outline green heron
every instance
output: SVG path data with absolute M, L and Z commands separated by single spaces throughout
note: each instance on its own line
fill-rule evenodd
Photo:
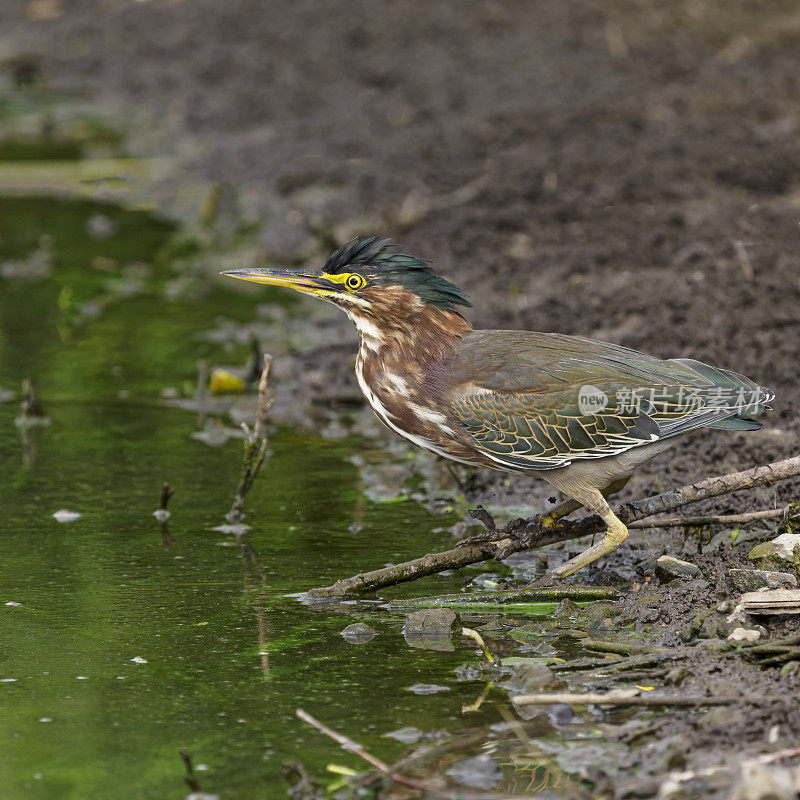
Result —
M 554 333 L 473 329 L 459 309 L 472 305 L 465 292 L 436 273 L 427 261 L 392 251 L 388 241 L 374 237 L 352 240 L 331 255 L 322 269 L 236 269 L 222 274 L 253 282 L 286 287 L 319 297 L 340 307 L 354 321 L 361 339 L 355 366 L 358 383 L 372 409 L 389 428 L 425 449 L 458 462 L 543 478 L 570 498 L 542 518 L 546 527 L 582 506 L 601 516 L 608 527 L 603 539 L 552 571 L 549 577 L 561 579 L 617 549 L 629 533 L 605 499 L 623 487 L 638 466 L 672 446 L 680 436 L 700 428 L 746 431 L 762 427 L 754 419 L 775 395 L 745 377 L 687 358 L 663 360 L 614 344 Z

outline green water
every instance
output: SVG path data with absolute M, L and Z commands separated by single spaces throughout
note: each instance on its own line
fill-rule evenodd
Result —
M 197 336 L 222 317 L 246 322 L 269 293 L 252 300 L 213 284 L 188 289 L 180 300 L 167 299 L 163 289 L 177 274 L 171 226 L 146 214 L 81 201 L 0 198 L 0 263 L 28 258 L 47 233 L 52 263 L 49 276 L 30 281 L 0 278 L 0 388 L 17 389 L 26 376 L 36 380 L 50 425 L 21 431 L 15 424 L 20 400 L 0 404 L 0 775 L 3 798 L 181 798 L 187 795 L 179 749 L 190 750 L 203 790 L 227 799 L 284 797 L 281 763 L 298 760 L 319 777 L 330 762 L 361 769 L 362 763 L 294 718 L 298 706 L 360 741 L 388 761 L 401 755 L 406 747 L 381 735 L 410 724 L 424 731 L 462 728 L 461 704 L 472 702 L 482 685 L 455 682 L 454 667 L 473 658 L 469 645 L 452 653 L 411 649 L 400 635 L 401 618 L 381 617 L 374 623 L 380 634 L 368 644 L 349 645 L 338 632 L 357 617 L 303 606 L 289 595 L 363 569 L 444 546 L 443 519 L 410 502 L 374 505 L 360 494 L 357 470 L 348 459 L 362 446 L 356 439 L 331 442 L 278 429 L 271 438 L 271 453 L 247 503 L 247 522 L 252 526 L 245 543 L 211 529 L 224 522 L 238 476 L 242 445 L 236 440 L 214 449 L 190 437 L 200 423 L 196 415 L 161 403 L 160 389 L 191 384 L 198 361 L 243 363 L 247 349 L 228 351 Z M 175 489 L 167 532 L 152 516 L 164 480 Z M 440 577 L 413 588 L 416 593 L 455 590 L 456 580 Z M 421 697 L 406 690 L 413 683 L 445 684 L 451 690 Z M 86 225 L 99 214 L 112 224 L 113 234 L 91 237 Z M 83 516 L 61 524 L 52 515 L 65 507 Z M 356 535 L 348 530 L 356 518 L 363 527 Z

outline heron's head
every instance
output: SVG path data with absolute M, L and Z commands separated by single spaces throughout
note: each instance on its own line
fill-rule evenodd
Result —
M 222 274 L 248 281 L 270 285 L 287 287 L 303 293 L 320 297 L 339 306 L 354 320 L 360 331 L 379 329 L 384 332 L 405 324 L 410 317 L 426 310 L 459 314 L 459 307 L 471 306 L 470 300 L 462 290 L 439 275 L 426 260 L 392 251 L 389 240 L 371 237 L 355 239 L 335 251 L 320 269 L 294 268 L 255 268 L 228 270 Z

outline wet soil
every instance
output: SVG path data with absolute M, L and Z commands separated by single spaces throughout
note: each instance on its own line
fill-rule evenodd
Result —
M 794 455 L 799 443 L 797 360 L 800 329 L 800 114 L 797 103 L 798 10 L 796 3 L 613 2 L 395 3 L 272 2 L 268 13 L 245 1 L 140 2 L 80 0 L 47 19 L 30 20 L 30 3 L 3 4 L 0 14 L 6 49 L 29 56 L 49 84 L 90 88 L 100 100 L 124 109 L 141 150 L 175 155 L 178 164 L 158 188 L 166 205 L 177 192 L 176 181 L 230 182 L 237 187 L 236 214 L 254 225 L 257 258 L 295 262 L 316 258 L 356 233 L 383 233 L 427 258 L 473 295 L 475 327 L 530 328 L 603 338 L 664 357 L 690 357 L 734 369 L 775 390 L 777 397 L 760 433 L 699 433 L 639 471 L 623 496 L 641 496 L 700 478 Z M 635 630 L 654 634 L 656 643 L 675 647 L 697 613 L 732 598 L 726 569 L 746 563 L 747 541 L 708 548 L 703 536 L 651 530 L 640 534 L 586 579 L 608 583 L 619 577 L 637 586 L 620 605 Z M 698 649 L 689 666 L 688 689 L 783 694 L 792 702 L 726 715 L 715 725 L 693 712 L 677 712 L 624 763 L 625 774 L 663 772 L 662 735 L 690 737 L 685 763 L 693 769 L 778 747 L 799 733 L 797 678 Z M 292 387 L 294 411 L 315 397 L 352 404 L 354 334 L 331 316 L 310 353 L 287 355 L 282 378 Z M 480 470 L 465 477 L 468 502 L 543 505 L 552 491 L 540 484 Z M 796 501 L 800 481 L 786 483 L 727 496 L 706 507 L 725 513 Z M 704 570 L 703 583 L 662 587 L 652 579 L 653 561 L 663 552 L 686 556 Z M 772 619 L 767 633 L 788 636 L 796 624 Z M 707 784 L 696 796 L 712 796 Z

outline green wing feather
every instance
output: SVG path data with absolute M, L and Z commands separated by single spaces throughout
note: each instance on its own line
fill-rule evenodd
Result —
M 616 345 L 554 334 L 501 331 L 475 331 L 464 337 L 451 362 L 452 376 L 450 406 L 456 423 L 469 443 L 510 469 L 550 469 L 565 466 L 577 459 L 602 458 L 704 426 L 743 430 L 760 426 L 750 418 L 762 412 L 773 395 L 742 376 L 690 360 L 662 360 Z M 606 399 L 603 405 L 587 408 L 585 393 Z

